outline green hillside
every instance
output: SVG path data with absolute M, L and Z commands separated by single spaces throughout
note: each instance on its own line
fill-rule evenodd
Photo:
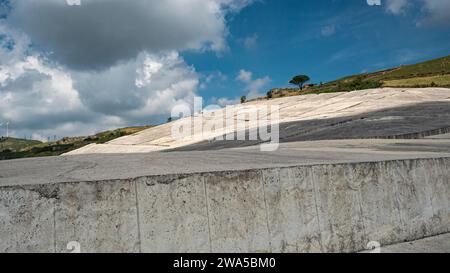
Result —
M 268 97 L 272 98 L 297 95 L 333 92 L 342 92 L 374 88 L 387 87 L 450 87 L 450 56 L 444 57 L 416 64 L 408 65 L 380 71 L 349 76 L 333 81 L 326 83 L 308 87 L 301 91 L 297 88 L 284 88 L 274 89 L 268 92 Z
M 58 141 L 45 143 L 39 141 L 10 138 L 0 138 L 0 160 L 23 158 L 30 157 L 55 156 L 74 150 L 93 143 L 101 144 L 120 137 L 136 133 L 138 132 L 153 127 L 151 126 L 141 126 L 137 127 L 128 127 L 99 133 L 91 136 L 87 136 L 64 138 Z
M 42 144 L 42 142 L 34 140 L 28 140 L 22 139 L 1 137 L 0 140 L 0 151 L 8 150 L 13 151 L 19 151 L 23 149 L 37 145 Z

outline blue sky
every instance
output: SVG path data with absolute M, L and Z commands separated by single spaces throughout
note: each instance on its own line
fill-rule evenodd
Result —
M 203 74 L 219 71 L 228 76 L 226 83 L 222 81 L 201 92 L 202 96 L 235 97 L 242 95 L 243 84 L 234 80 L 240 69 L 251 71 L 255 77 L 269 76 L 271 81 L 267 88 L 287 86 L 291 76 L 302 73 L 309 75 L 314 82 L 329 81 L 343 76 L 382 69 L 426 60 L 450 54 L 450 25 L 416 26 L 421 19 L 420 7 L 412 7 L 407 12 L 397 15 L 387 12 L 385 6 L 369 6 L 365 1 L 345 0 L 338 1 L 322 0 L 309 1 L 287 0 L 266 0 L 251 5 L 230 19 L 229 24 L 230 34 L 228 38 L 229 51 L 219 55 L 213 52 L 203 54 L 191 53 L 183 53 L 184 58 Z M 248 49 L 245 45 L 245 39 L 255 38 Z
M 182 104 L 192 105 L 193 96 L 202 96 L 207 104 L 214 103 L 222 105 L 237 103 L 242 95 L 252 98 L 263 95 L 271 88 L 285 87 L 292 76 L 299 74 L 308 74 L 314 82 L 326 82 L 347 75 L 378 70 L 450 55 L 450 0 L 380 0 L 381 5 L 369 6 L 366 0 L 87 0 L 0 0 L 0 122 L 10 121 L 11 135 L 44 140 L 48 138 L 92 134 L 103 130 L 134 125 L 165 123 L 175 106 Z M 0 136 L 5 134 L 5 128 L 0 126 Z

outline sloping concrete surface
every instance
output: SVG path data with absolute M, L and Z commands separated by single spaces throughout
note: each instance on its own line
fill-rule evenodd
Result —
M 238 111 L 255 107 L 260 110 L 269 105 L 278 105 L 280 109 L 280 141 L 285 142 L 309 140 L 371 138 L 395 136 L 402 138 L 414 138 L 427 136 L 426 132 L 449 133 L 450 129 L 450 89 L 442 88 L 432 88 L 410 89 L 383 88 L 341 93 L 330 93 L 289 97 L 251 102 L 237 106 Z M 176 139 L 171 138 L 171 128 L 174 123 L 168 123 L 128 136 L 117 139 L 105 144 L 98 145 L 94 144 L 68 153 L 68 155 L 100 153 L 128 153 L 147 152 L 176 149 L 183 150 L 207 150 L 246 146 L 256 144 L 260 142 L 225 141 L 213 142 L 207 141 L 218 136 L 235 132 L 238 129 L 233 126 L 226 127 L 222 130 L 207 132 L 200 136 L 197 132 L 192 138 Z M 212 118 L 224 116 L 224 110 L 216 110 L 214 117 L 197 115 L 192 118 L 194 122 L 204 124 Z M 248 129 L 258 127 L 257 121 L 247 121 Z

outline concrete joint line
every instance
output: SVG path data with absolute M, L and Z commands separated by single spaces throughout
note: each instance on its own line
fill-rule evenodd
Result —
M 207 216 L 208 228 L 208 237 L 209 241 L 210 253 L 214 252 L 213 251 L 212 245 L 211 232 L 210 219 L 210 215 L 209 210 L 210 212 L 208 197 L 207 191 L 206 182 L 204 177 L 202 177 L 204 187 L 205 195 L 205 200 Z

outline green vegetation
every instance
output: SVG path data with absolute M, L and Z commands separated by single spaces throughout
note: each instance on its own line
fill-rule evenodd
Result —
M 291 84 L 299 86 L 300 90 L 303 90 L 303 84 L 309 81 L 310 79 L 310 77 L 306 75 L 298 75 L 294 77 L 288 82 Z
M 58 141 L 54 142 L 43 143 L 39 141 L 10 138 L 0 138 L 0 160 L 34 157 L 53 156 L 57 156 L 93 143 L 101 144 L 123 136 L 130 135 L 152 127 L 153 126 L 140 126 L 138 127 L 129 127 L 103 132 L 91 136 L 83 137 L 76 137 L 64 138 Z
M 426 77 L 420 77 L 405 79 L 393 80 L 383 81 L 383 86 L 396 87 L 419 87 L 417 86 L 424 87 L 433 86 L 450 87 L 450 74 L 446 74 L 448 75 L 442 75 Z
M 240 99 L 241 104 L 245 103 L 247 101 L 247 97 L 246 96 L 242 96 Z
M 24 149 L 41 144 L 41 141 L 11 138 L 1 137 L 0 140 L 0 151 L 10 151 L 10 152 Z
M 408 65 L 390 69 L 369 73 L 354 75 L 346 77 L 330 82 L 318 85 L 313 85 L 307 86 L 301 90 L 290 88 L 280 88 L 269 91 L 267 98 L 274 98 L 286 96 L 292 96 L 306 94 L 313 94 L 337 92 L 344 92 L 384 87 L 411 87 L 415 88 L 432 87 L 450 87 L 450 56 L 440 58 L 416 64 Z

